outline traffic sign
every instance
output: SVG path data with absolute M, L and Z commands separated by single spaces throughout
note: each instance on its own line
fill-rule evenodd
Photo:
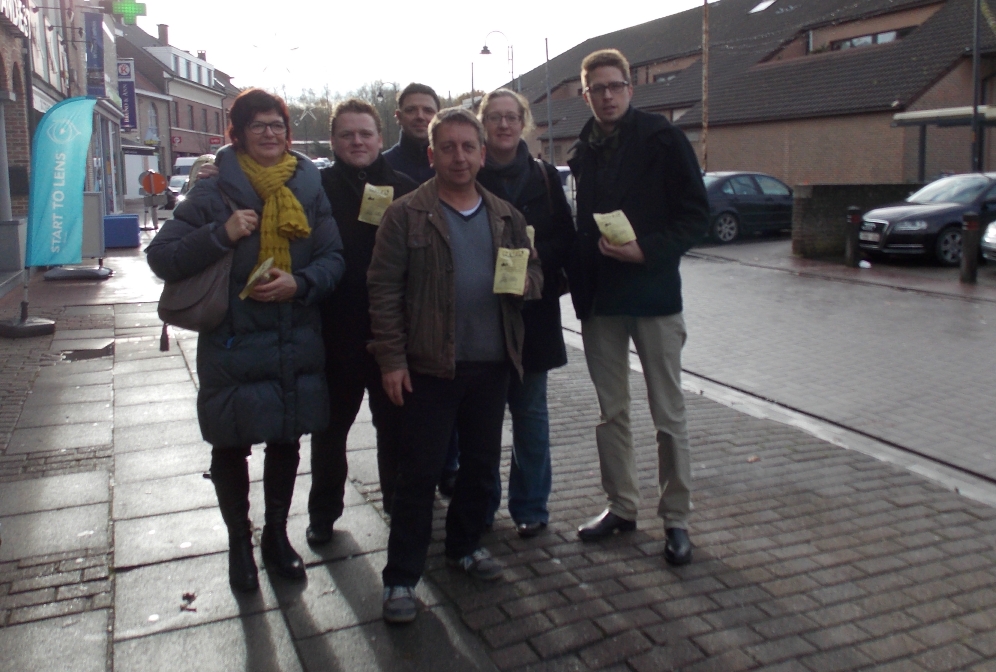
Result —
M 209 138 L 209 145 L 213 147 L 214 146 L 219 146 L 223 144 L 223 138 L 217 136 L 213 136 Z
M 182 143 L 182 137 L 180 136 L 171 136 L 171 141 L 173 145 L 178 145 Z
M 166 177 L 159 173 L 154 171 L 149 171 L 141 177 L 141 186 L 148 194 L 161 194 L 165 192 L 168 184 Z

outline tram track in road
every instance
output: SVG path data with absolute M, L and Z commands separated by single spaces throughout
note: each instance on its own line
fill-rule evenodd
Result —
M 867 431 L 855 428 L 816 413 L 810 412 L 770 397 L 722 381 L 718 379 L 683 367 L 683 388 L 729 407 L 757 418 L 768 419 L 798 428 L 816 437 L 843 448 L 856 451 L 903 467 L 937 482 L 963 495 L 986 504 L 996 506 L 996 478 L 987 474 L 900 444 Z M 568 345 L 584 351 L 580 330 L 564 326 L 563 331 Z M 630 368 L 642 373 L 642 367 L 635 349 L 630 348 Z

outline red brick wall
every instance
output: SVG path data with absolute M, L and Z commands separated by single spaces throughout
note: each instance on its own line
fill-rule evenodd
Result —
M 5 123 L 9 165 L 13 167 L 30 167 L 30 157 L 26 103 L 26 97 L 24 92 L 22 72 L 21 38 L 13 36 L 4 29 L 0 29 L 0 59 L 2 59 L 2 79 L 0 79 L 0 89 L 11 92 L 17 97 L 16 101 L 4 104 Z M 14 218 L 21 218 L 27 215 L 28 198 L 24 196 L 12 197 L 12 209 Z
M 905 133 L 903 129 L 891 128 L 892 114 L 886 113 L 818 119 L 812 119 L 733 126 L 710 127 L 708 134 L 708 171 L 747 170 L 769 173 L 790 184 L 875 184 L 904 182 L 903 162 Z M 701 158 L 699 142 L 694 143 Z

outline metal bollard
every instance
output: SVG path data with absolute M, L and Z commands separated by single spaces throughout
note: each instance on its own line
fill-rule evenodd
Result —
M 845 233 L 845 266 L 858 268 L 861 257 L 859 242 L 859 234 L 862 218 L 861 208 L 855 206 L 851 206 L 847 208 L 847 215 Z
M 977 280 L 978 259 L 981 235 L 979 214 L 974 212 L 967 212 L 963 215 L 962 236 L 962 250 L 960 279 L 961 283 L 975 284 Z

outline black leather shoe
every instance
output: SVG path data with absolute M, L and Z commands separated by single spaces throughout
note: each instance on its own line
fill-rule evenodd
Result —
M 636 528 L 636 521 L 624 519 L 607 509 L 599 515 L 578 528 L 578 536 L 583 541 L 593 541 L 611 536 L 615 531 L 624 532 L 634 531 Z
M 229 537 L 229 578 L 232 589 L 238 592 L 247 593 L 256 592 L 259 588 L 257 569 L 253 555 L 252 536 L 240 536 L 238 537 Z
M 286 528 L 275 528 L 267 524 L 263 530 L 260 547 L 266 568 L 285 578 L 296 580 L 303 580 L 306 576 L 305 566 L 302 558 L 292 547 L 287 537 Z
M 333 535 L 333 525 L 329 524 L 319 524 L 313 523 L 306 528 L 306 539 L 308 544 L 313 547 L 318 547 L 323 546 L 332 541 Z
M 520 538 L 528 538 L 537 537 L 543 529 L 547 527 L 547 523 L 539 521 L 534 522 L 522 523 L 516 525 L 516 530 Z
M 692 559 L 691 543 L 687 531 L 681 528 L 668 528 L 665 530 L 667 539 L 664 552 L 664 556 L 667 563 L 671 565 L 678 566 L 689 564 Z

